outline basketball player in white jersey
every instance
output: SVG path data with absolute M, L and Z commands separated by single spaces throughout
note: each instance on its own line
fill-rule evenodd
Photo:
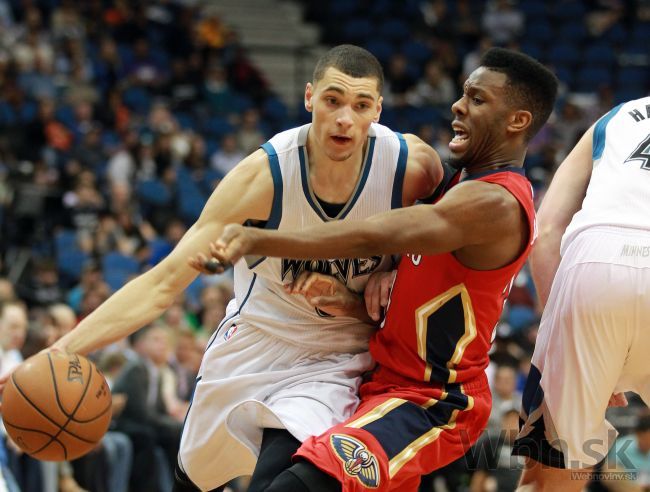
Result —
M 575 475 L 575 471 L 588 471 L 605 457 L 617 434 L 604 416 L 611 396 L 614 401 L 623 391 L 634 391 L 650 404 L 650 333 L 648 323 L 650 313 L 650 96 L 620 105 L 609 112 L 587 131 L 559 168 L 541 205 L 538 217 L 539 237 L 531 255 L 532 273 L 541 301 L 545 305 L 528 380 L 524 391 L 522 413 L 523 424 L 513 453 L 528 457 L 519 490 L 582 490 L 589 474 Z
M 377 123 L 382 109 L 383 70 L 375 57 L 362 48 L 346 45 L 333 48 L 318 61 L 312 81 L 305 86 L 305 108 L 312 113 L 312 124 L 280 133 L 236 166 L 215 189 L 200 217 L 169 256 L 157 266 L 125 285 L 71 332 L 59 340 L 53 349 L 86 353 L 116 341 L 158 318 L 177 296 L 198 274 L 187 260 L 209 253 L 209 243 L 219 237 L 225 223 L 246 222 L 273 229 L 294 228 L 335 220 L 360 219 L 431 196 L 444 174 L 437 153 L 414 135 L 402 136 Z M 259 452 L 260 479 L 255 472 L 249 490 L 264 490 L 263 476 L 273 477 L 290 464 L 290 456 L 305 438 L 320 433 L 349 417 L 356 408 L 361 375 L 373 366 L 366 347 L 373 325 L 348 316 L 330 316 L 302 297 L 292 295 L 283 289 L 305 270 L 316 270 L 336 277 L 352 291 L 362 292 L 370 273 L 391 268 L 390 257 L 374 256 L 355 260 L 295 261 L 288 259 L 246 258 L 235 266 L 235 295 L 224 319 L 209 342 L 182 436 L 175 490 L 214 490 L 237 476 L 253 474 Z M 348 304 L 357 303 L 359 313 L 366 313 L 362 297 L 341 288 L 337 296 L 348 296 Z

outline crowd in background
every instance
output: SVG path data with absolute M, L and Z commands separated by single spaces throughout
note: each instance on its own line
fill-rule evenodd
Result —
M 276 132 L 310 120 L 298 102 L 284 103 L 275 94 L 260 68 L 252 64 L 237 34 L 208 2 L 100 0 L 0 0 L 0 373 L 5 373 L 74 327 L 127 280 L 162 260 L 198 216 L 210 192 L 233 166 Z M 350 42 L 365 46 L 383 62 L 386 79 L 383 123 L 400 132 L 414 132 L 447 157 L 452 102 L 459 96 L 463 79 L 477 66 L 481 53 L 495 44 L 524 50 L 555 68 L 562 82 L 562 95 L 550 122 L 530 144 L 526 170 L 539 200 L 558 165 L 588 125 L 622 99 L 647 95 L 650 88 L 650 45 L 644 36 L 641 51 L 634 45 L 650 25 L 650 3 L 644 0 L 556 0 L 552 2 L 492 0 L 303 1 L 306 19 L 321 24 L 324 44 Z M 42 465 L 21 454 L 10 442 L 0 448 L 0 462 L 7 490 L 42 491 L 128 491 L 163 491 L 170 490 L 171 471 L 183 420 L 206 342 L 220 321 L 233 294 L 230 276 L 199 277 L 156 324 L 92 356 L 109 379 L 114 395 L 114 421 L 101 446 L 89 456 L 70 464 Z M 540 312 L 529 273 L 525 268 L 516 280 L 496 336 L 489 369 L 494 401 L 489 427 L 473 453 L 424 480 L 422 490 L 510 490 L 519 473 L 517 460 L 509 456 L 510 437 L 515 431 L 522 390 L 535 341 Z M 631 407 L 612 411 L 610 418 L 632 443 L 642 485 L 650 487 L 650 424 L 640 401 L 631 396 Z M 599 43 L 609 48 L 614 59 L 574 61 L 554 48 L 572 44 L 582 50 Z M 582 15 L 567 21 L 566 11 Z

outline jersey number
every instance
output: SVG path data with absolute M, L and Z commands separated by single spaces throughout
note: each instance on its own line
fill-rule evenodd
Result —
M 650 170 L 650 133 L 637 147 L 634 151 L 624 162 L 626 163 L 631 161 L 638 160 L 642 161 L 641 168 L 646 170 Z

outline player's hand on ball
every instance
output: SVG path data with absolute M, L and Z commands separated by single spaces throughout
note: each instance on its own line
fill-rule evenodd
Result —
M 334 277 L 314 272 L 304 271 L 295 279 L 293 283 L 286 286 L 287 293 L 302 295 L 309 301 L 311 305 L 332 316 L 356 316 L 361 302 L 360 296 L 352 292 L 341 282 Z
M 390 293 L 397 271 L 395 270 L 391 272 L 378 272 L 371 275 L 365 288 L 364 295 L 366 307 L 369 316 L 375 321 L 379 321 L 381 317 L 382 308 L 386 308 L 390 297 Z

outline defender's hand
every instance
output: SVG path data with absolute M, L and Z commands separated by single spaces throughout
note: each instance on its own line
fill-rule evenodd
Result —
M 302 295 L 309 301 L 311 305 L 332 316 L 345 316 L 358 317 L 359 309 L 362 306 L 361 297 L 351 291 L 342 283 L 334 277 L 318 273 L 312 272 L 304 271 L 290 284 L 285 287 L 288 293 Z
M 608 407 L 624 407 L 628 406 L 628 401 L 624 393 L 620 392 L 622 393 L 616 393 L 612 394 L 608 403 Z
M 371 275 L 364 291 L 364 295 L 367 312 L 371 319 L 375 321 L 379 321 L 382 313 L 382 308 L 386 308 L 390 297 L 390 293 L 397 271 L 395 270 L 390 272 L 378 272 Z
M 225 265 L 232 265 L 243 256 L 249 253 L 255 244 L 256 234 L 256 229 L 236 224 L 227 224 L 224 228 L 218 240 L 210 244 L 210 250 L 211 256 L 220 262 Z

